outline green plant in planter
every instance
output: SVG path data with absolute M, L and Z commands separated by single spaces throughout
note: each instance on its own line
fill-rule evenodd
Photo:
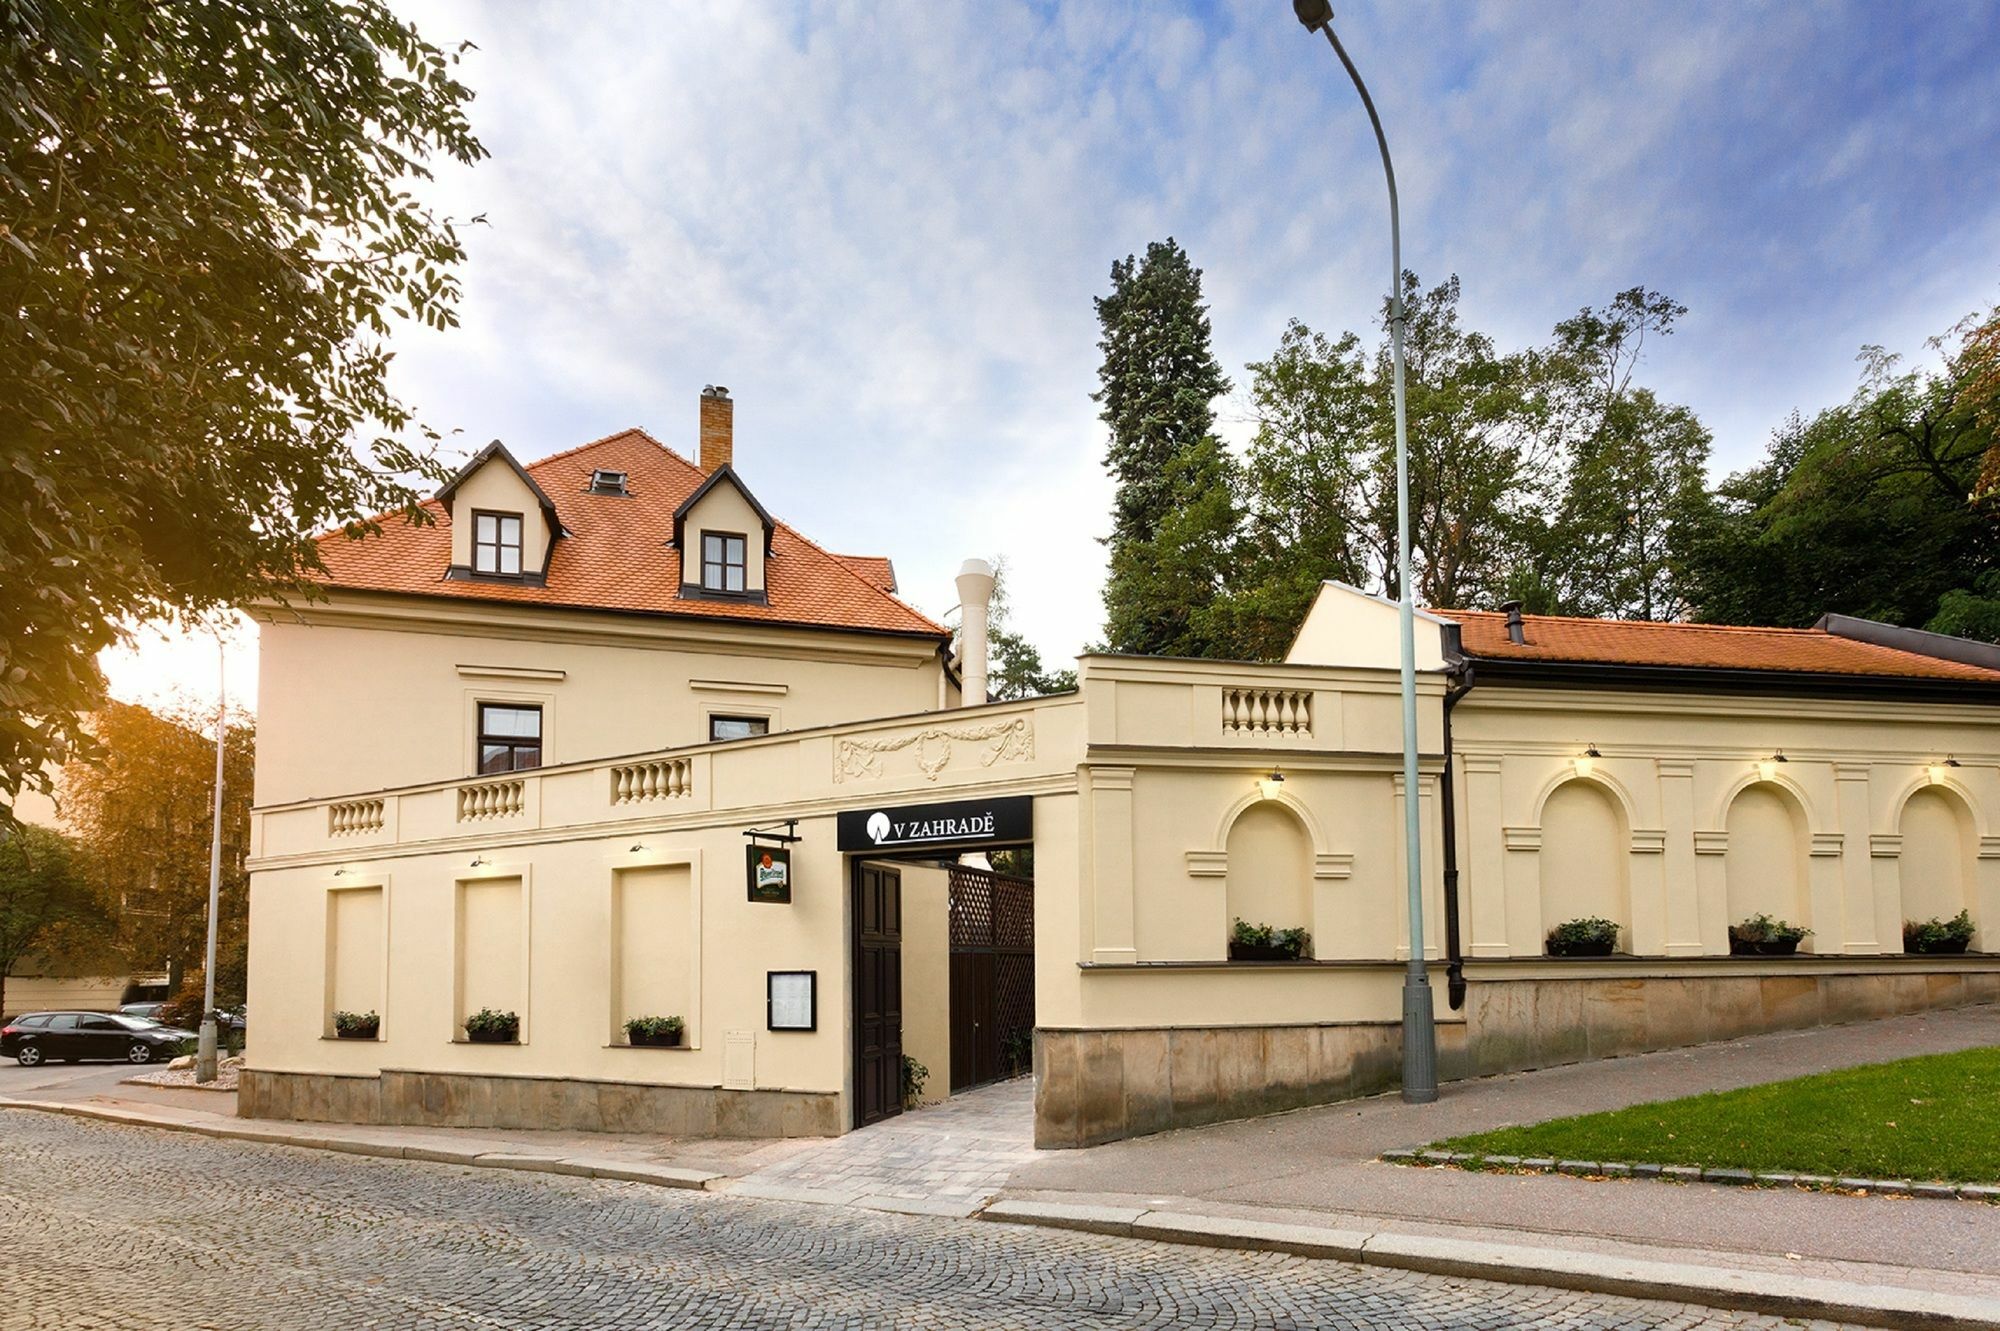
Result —
M 346 1011 L 335 1011 L 332 1018 L 337 1038 L 356 1039 L 375 1039 L 379 1033 L 380 1018 L 376 1012 L 357 1013 Z
M 517 1013 L 489 1008 L 483 1008 L 465 1019 L 464 1028 L 470 1041 L 484 1043 L 510 1043 L 518 1040 L 519 1020 Z
M 1251 924 L 1237 917 L 1233 922 L 1229 946 L 1230 960 L 1299 960 L 1308 956 L 1311 943 L 1310 933 L 1303 928 L 1277 929 L 1268 924 Z
M 1905 920 L 1903 929 L 1905 950 L 1912 953 L 1961 953 L 1966 951 L 1975 931 L 1975 926 L 1968 911 L 1962 911 L 1950 920 L 1935 918 L 1922 922 Z
M 1021 1075 L 1032 1070 L 1033 1042 L 1033 1032 L 1031 1028 L 1021 1027 L 1008 1032 L 1001 1043 L 1001 1060 L 1011 1077 Z
M 1788 955 L 1796 953 L 1799 943 L 1813 933 L 1810 929 L 1761 913 L 1730 927 L 1731 953 L 1739 955 Z
M 1553 957 L 1609 956 L 1615 951 L 1620 928 L 1616 922 L 1601 918 L 1591 917 L 1571 920 L 1560 924 L 1548 933 L 1546 940 L 1547 954 Z
M 902 1102 L 905 1109 L 915 1109 L 921 1102 L 922 1092 L 930 1074 L 927 1066 L 906 1054 L 902 1056 L 901 1079 Z
M 640 1046 L 675 1047 L 681 1045 L 685 1024 L 680 1016 L 643 1016 L 629 1019 L 624 1023 L 629 1044 Z

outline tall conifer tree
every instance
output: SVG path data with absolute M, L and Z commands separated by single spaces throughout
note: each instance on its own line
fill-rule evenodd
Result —
M 1172 238 L 1149 245 L 1143 260 L 1131 256 L 1113 264 L 1111 292 L 1095 302 L 1102 329 L 1099 405 L 1110 435 L 1105 464 L 1117 482 L 1105 599 L 1107 644 L 1111 650 L 1144 654 L 1212 656 L 1229 652 L 1212 612 L 1226 570 L 1237 525 L 1231 459 L 1213 432 L 1213 401 L 1230 389 L 1212 350 L 1210 321 L 1201 294 L 1201 272 Z

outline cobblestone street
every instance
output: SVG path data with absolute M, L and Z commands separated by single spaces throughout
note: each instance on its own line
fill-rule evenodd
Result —
M 1778 1326 L 1774 1319 L 1264 1255 L 1178 1247 L 1078 1234 L 676 1191 L 638 1185 L 341 1156 L 104 1125 L 39 1113 L 1 1112 L 0 1241 L 8 1273 L 0 1326 L 15 1328 L 622 1327 L 1609 1327 Z

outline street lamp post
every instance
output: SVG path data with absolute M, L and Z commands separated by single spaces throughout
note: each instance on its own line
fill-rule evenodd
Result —
M 226 645 L 218 634 L 218 705 L 216 725 L 216 756 L 205 961 L 205 983 L 203 1013 L 198 1035 L 195 1080 L 203 1084 L 214 1081 L 217 1074 L 217 1025 L 215 1007 L 215 982 L 223 806 L 223 791 L 226 724 Z
M 1403 993 L 1403 1099 L 1414 1104 L 1436 1101 L 1438 1088 L 1433 995 L 1428 979 L 1424 944 L 1415 665 L 1414 594 L 1411 564 L 1408 453 L 1405 402 L 1404 340 L 1406 319 L 1402 295 L 1399 206 L 1393 167 L 1381 121 L 1361 76 L 1333 30 L 1331 0 L 1294 0 L 1295 14 L 1309 32 L 1323 32 L 1356 87 L 1377 139 L 1388 188 L 1392 249 L 1390 312 L 1396 452 L 1401 705 L 1402 709 L 1406 888 L 1408 897 L 1409 957 Z

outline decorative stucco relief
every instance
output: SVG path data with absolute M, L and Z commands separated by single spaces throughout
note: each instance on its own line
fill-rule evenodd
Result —
M 834 775 L 835 782 L 883 777 L 886 756 L 909 751 L 917 770 L 928 780 L 935 781 L 951 765 L 962 748 L 970 752 L 980 766 L 991 767 L 1000 762 L 1024 761 L 1034 758 L 1034 735 L 1032 721 L 1025 716 L 978 726 L 932 727 L 894 738 L 841 738 L 835 742 Z

